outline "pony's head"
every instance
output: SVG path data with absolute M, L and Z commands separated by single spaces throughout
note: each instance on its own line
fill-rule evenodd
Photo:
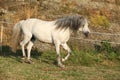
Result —
M 81 23 L 79 29 L 79 31 L 82 31 L 85 36 L 88 37 L 89 33 L 90 33 L 90 29 L 88 27 L 88 23 L 86 18 L 85 17 L 81 17 L 81 21 L 80 19 Z
M 86 38 L 90 32 L 89 28 L 88 27 L 88 23 L 86 18 L 82 16 L 76 15 L 73 16 L 68 16 L 58 19 L 55 24 L 57 24 L 57 29 L 68 29 L 68 28 L 72 31 L 74 32 L 81 31 L 85 34 Z

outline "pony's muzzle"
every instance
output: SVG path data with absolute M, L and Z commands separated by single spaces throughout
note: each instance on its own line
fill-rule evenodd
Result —
M 88 31 L 86 32 L 84 32 L 85 37 L 88 37 L 89 33 Z

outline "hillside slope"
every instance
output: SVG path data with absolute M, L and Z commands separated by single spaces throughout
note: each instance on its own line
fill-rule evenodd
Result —
M 1 1 L 0 2 L 0 15 L 4 14 L 3 15 L 1 18 L 3 20 L 7 22 L 13 23 L 11 24 L 7 24 L 5 23 L 4 25 L 6 29 L 4 30 L 4 34 L 3 38 L 8 40 L 5 40 L 4 42 L 5 44 L 8 43 L 10 44 L 10 41 L 9 43 L 11 36 L 11 30 L 14 24 L 15 23 L 22 19 L 26 19 L 32 17 L 41 18 L 39 19 L 48 20 L 53 20 L 66 15 L 73 15 L 77 14 L 82 15 L 87 17 L 89 21 L 89 27 L 91 30 L 91 32 L 96 31 L 94 32 L 99 32 L 103 33 L 107 32 L 116 34 L 120 33 L 120 0 L 26 0 L 23 2 L 24 0 L 3 0 Z M 120 42 L 120 36 L 109 36 L 103 35 L 91 34 L 90 39 L 97 40 L 107 40 L 115 42 Z M 9 30 L 8 28 L 9 26 Z

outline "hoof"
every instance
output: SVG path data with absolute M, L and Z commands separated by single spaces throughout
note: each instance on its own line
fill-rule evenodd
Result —
M 61 64 L 59 64 L 57 65 L 61 68 L 65 68 L 65 65 Z
M 27 62 L 27 63 L 31 64 L 35 64 L 34 63 L 33 61 L 29 59 Z
M 26 58 L 24 57 L 23 57 L 21 62 L 24 63 L 26 62 Z
M 27 61 L 23 60 L 20 62 L 24 63 Z

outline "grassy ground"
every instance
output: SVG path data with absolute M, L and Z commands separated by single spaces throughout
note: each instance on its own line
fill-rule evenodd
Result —
M 21 62 L 21 51 L 16 52 L 18 53 L 13 53 L 3 47 L 4 48 L 4 52 L 3 50 L 2 53 L 0 57 L 0 80 L 120 80 L 120 67 L 119 60 L 112 60 L 112 61 L 108 59 L 102 61 L 95 61 L 98 59 L 92 60 L 96 57 L 99 57 L 96 55 L 95 54 L 94 58 L 90 57 L 91 53 L 89 53 L 90 55 L 86 52 L 75 52 L 74 55 L 71 55 L 70 59 L 64 63 L 67 66 L 63 69 L 59 68 L 56 63 L 56 55 L 54 51 L 48 51 L 42 52 L 32 51 L 32 59 L 34 62 L 34 64 L 22 63 Z M 100 59 L 102 60 L 102 58 Z

